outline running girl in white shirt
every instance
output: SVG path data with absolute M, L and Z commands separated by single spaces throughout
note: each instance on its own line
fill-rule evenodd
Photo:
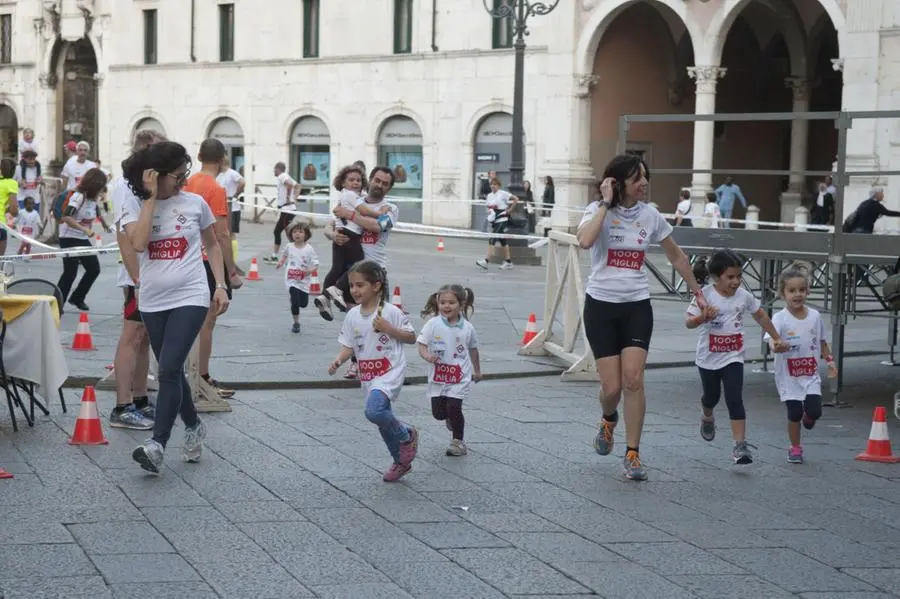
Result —
M 721 210 L 718 204 L 718 196 L 713 192 L 707 193 L 707 203 L 704 208 L 704 216 L 707 220 L 708 228 L 719 228 L 723 225 L 720 221 L 721 217 Z
M 293 242 L 284 248 L 281 258 L 275 269 L 279 269 L 287 263 L 287 267 L 285 271 L 285 283 L 290 295 L 291 312 L 293 317 L 292 333 L 300 333 L 299 314 L 300 308 L 306 308 L 309 302 L 310 276 L 318 266 L 319 262 L 316 252 L 308 243 L 311 236 L 311 230 L 308 224 L 301 222 L 293 222 L 286 229 L 287 237 Z
M 471 315 L 474 305 L 474 294 L 471 289 L 455 284 L 444 286 L 430 296 L 421 314 L 423 318 L 430 318 L 423 328 L 417 340 L 419 356 L 434 366 L 429 375 L 428 391 L 434 418 L 445 422 L 452 433 L 451 443 L 445 453 L 449 456 L 466 456 L 467 450 L 464 440 L 464 418 L 461 404 L 468 398 L 473 382 L 481 381 L 481 373 L 477 333 L 467 317 Z
M 348 312 L 338 339 L 342 349 L 327 370 L 331 376 L 355 354 L 358 361 L 359 379 L 366 397 L 365 415 L 368 420 L 377 425 L 394 462 L 382 477 L 387 482 L 397 481 L 411 470 L 411 464 L 417 453 L 418 433 L 414 426 L 401 423 L 392 412 L 391 402 L 396 399 L 404 383 L 406 362 L 403 345 L 416 343 L 415 331 L 408 318 L 401 310 L 387 302 L 388 287 L 386 271 L 375 262 L 363 260 L 352 267 L 349 276 L 352 296 L 357 305 Z
M 26 197 L 24 201 L 24 210 L 20 212 L 16 218 L 16 226 L 19 232 L 24 236 L 32 238 L 36 238 L 40 233 L 41 229 L 41 220 L 40 215 L 36 209 L 33 197 Z M 18 250 L 19 255 L 31 253 L 31 244 L 23 240 Z
M 734 462 L 742 465 L 752 463 L 752 453 L 746 439 L 746 413 L 742 398 L 744 367 L 744 342 L 743 321 L 745 313 L 750 315 L 774 341 L 775 346 L 782 348 L 784 344 L 758 299 L 741 287 L 742 263 L 739 257 L 729 249 L 714 252 L 708 264 L 703 260 L 696 264 L 693 271 L 698 283 L 703 284 L 711 273 L 714 284 L 704 286 L 701 292 L 708 306 L 701 310 L 695 297 L 687 310 L 686 328 L 691 329 L 699 328 L 701 333 L 697 345 L 696 363 L 698 367 L 703 391 L 701 402 L 702 409 L 700 429 L 701 437 L 707 441 L 713 441 L 716 431 L 713 410 L 719 401 L 723 386 L 726 405 L 728 409 L 734 443 L 731 455 Z
M 775 354 L 775 381 L 780 398 L 787 410 L 790 446 L 787 459 L 789 463 L 799 464 L 804 462 L 800 424 L 809 431 L 822 414 L 821 381 L 818 358 L 822 358 L 827 363 L 829 378 L 835 378 L 838 372 L 825 336 L 825 328 L 820 313 L 806 305 L 810 282 L 810 266 L 802 262 L 794 262 L 779 276 L 779 293 L 786 303 L 786 307 L 772 317 L 774 328 L 784 341 L 784 350 Z M 775 347 L 771 337 L 767 334 L 766 339 Z

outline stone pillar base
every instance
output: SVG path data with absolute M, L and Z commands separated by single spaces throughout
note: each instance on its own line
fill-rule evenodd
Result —
M 789 190 L 781 193 L 779 197 L 780 205 L 780 211 L 779 222 L 784 223 L 794 223 L 796 208 L 802 205 L 802 196 L 800 192 Z

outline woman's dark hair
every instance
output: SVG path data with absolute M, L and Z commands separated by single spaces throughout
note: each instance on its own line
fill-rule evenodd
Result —
M 457 284 L 443 285 L 439 290 L 429 296 L 425 306 L 421 313 L 422 319 L 439 315 L 439 300 L 440 296 L 446 293 L 451 293 L 455 295 L 461 307 L 461 310 L 465 318 L 469 318 L 474 311 L 474 302 L 475 298 L 474 293 L 470 288 Z
M 622 201 L 626 182 L 632 179 L 641 172 L 642 167 L 648 182 L 651 175 L 649 169 L 643 159 L 636 155 L 630 154 L 623 154 L 615 157 L 607 164 L 600 179 L 600 182 L 608 178 L 613 178 L 616 182 L 613 188 L 613 197 L 611 201 L 611 207 L 614 207 Z
M 86 198 L 95 199 L 101 193 L 108 183 L 108 179 L 105 173 L 100 168 L 91 168 L 83 176 L 77 186 L 77 191 L 83 194 Z
M 700 285 L 706 284 L 710 275 L 717 277 L 721 277 L 728 268 L 742 268 L 743 264 L 739 256 L 729 249 L 716 250 L 708 261 L 704 256 L 696 261 L 692 269 L 695 278 Z
M 12 178 L 15 173 L 15 162 L 11 159 L 2 159 L 0 162 L 0 175 L 4 178 Z
M 381 290 L 381 297 L 379 303 L 378 314 L 381 315 L 381 310 L 388 300 L 388 283 L 386 270 L 372 260 L 363 260 L 355 264 L 350 268 L 349 273 L 356 273 L 362 275 L 365 280 L 371 284 L 380 283 L 382 287 Z
M 143 186 L 143 174 L 146 169 L 153 169 L 158 171 L 160 175 L 166 175 L 172 173 L 182 166 L 191 166 L 191 160 L 184 146 L 175 142 L 167 141 L 161 141 L 131 155 L 121 163 L 124 178 L 134 195 L 143 200 L 149 198 L 149 193 Z
M 711 191 L 706 193 L 707 202 L 709 203 L 716 202 L 718 201 L 718 197 L 716 193 L 713 191 Z
M 331 184 L 339 191 L 344 191 L 344 181 L 350 173 L 359 173 L 359 177 L 362 182 L 362 189 L 366 189 L 366 172 L 354 164 L 350 164 L 339 170 Z
M 554 182 L 552 176 L 547 175 L 546 177 L 545 175 L 545 185 L 550 187 L 554 187 Z
M 691 191 L 688 189 L 682 189 L 679 195 L 681 199 L 690 199 L 691 195 Z

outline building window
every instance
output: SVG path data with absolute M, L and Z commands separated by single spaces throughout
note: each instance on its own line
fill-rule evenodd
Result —
M 0 64 L 10 64 L 12 61 L 12 14 L 4 14 L 0 16 Z
M 394 54 L 412 53 L 412 18 L 413 0 L 394 0 Z
M 219 4 L 219 28 L 220 62 L 229 62 L 234 60 L 234 4 Z
M 157 64 L 157 9 L 143 10 L 144 28 L 144 64 Z
M 492 18 L 492 45 L 493 49 L 510 48 L 513 44 L 513 37 L 512 12 L 508 17 L 502 18 Z M 495 14 L 503 6 L 509 6 L 509 0 L 494 0 L 494 8 Z
M 314 58 L 319 56 L 319 0 L 304 0 L 304 18 L 303 41 L 303 56 L 306 58 Z

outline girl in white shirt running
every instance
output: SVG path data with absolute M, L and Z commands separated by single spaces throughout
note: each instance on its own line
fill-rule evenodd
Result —
M 757 298 L 741 287 L 742 263 L 739 257 L 729 249 L 714 252 L 708 264 L 703 259 L 695 265 L 693 272 L 698 282 L 704 285 L 709 275 L 713 277 L 713 284 L 704 286 L 701 292 L 707 303 L 706 309 L 701 309 L 694 298 L 687 310 L 686 328 L 691 329 L 699 328 L 701 333 L 697 344 L 696 363 L 698 367 L 702 386 L 700 434 L 703 439 L 711 442 L 715 437 L 716 430 L 713 410 L 719 402 L 723 386 L 726 405 L 728 409 L 734 443 L 731 457 L 735 463 L 743 465 L 752 463 L 751 445 L 746 442 L 746 413 L 742 397 L 744 366 L 744 345 L 743 318 L 748 313 L 773 338 L 775 347 L 783 348 L 783 343 Z
M 42 230 L 40 214 L 35 208 L 34 199 L 30 197 L 26 197 L 24 201 L 24 210 L 20 212 L 16 218 L 16 227 L 23 236 L 31 238 L 37 238 Z M 31 253 L 31 244 L 23 239 L 17 252 L 19 255 Z
M 338 339 L 341 349 L 327 370 L 331 376 L 354 354 L 358 360 L 359 378 L 366 397 L 365 415 L 368 420 L 378 426 L 382 437 L 394 461 L 382 477 L 387 482 L 397 481 L 411 470 L 411 464 L 417 453 L 418 433 L 415 427 L 400 422 L 392 411 L 391 402 L 396 399 L 404 383 L 406 367 L 406 360 L 403 345 L 417 342 L 415 332 L 407 316 L 399 309 L 387 302 L 388 284 L 385 270 L 375 262 L 366 260 L 355 264 L 350 270 L 349 279 L 352 296 L 357 305 L 348 312 Z
M 287 268 L 285 272 L 285 283 L 289 291 L 291 310 L 293 320 L 292 333 L 300 333 L 299 316 L 299 309 L 308 307 L 310 286 L 310 275 L 318 267 L 319 261 L 316 252 L 308 243 L 311 236 L 311 230 L 308 224 L 301 222 L 293 222 L 286 229 L 287 236 L 293 243 L 286 245 L 276 269 L 280 269 L 287 261 Z
M 773 316 L 774 327 L 783 340 L 786 348 L 775 355 L 775 382 L 781 401 L 785 404 L 788 418 L 788 434 L 790 442 L 787 459 L 789 463 L 799 464 L 804 462 L 800 424 L 809 431 L 822 414 L 821 381 L 818 358 L 823 359 L 827 364 L 829 377 L 834 378 L 838 372 L 825 336 L 825 328 L 820 313 L 806 305 L 810 282 L 810 266 L 803 262 L 794 262 L 779 276 L 779 293 L 786 303 L 785 307 Z M 774 345 L 768 334 L 765 338 Z
M 451 443 L 446 452 L 447 456 L 466 456 L 467 450 L 464 440 L 464 417 L 462 411 L 462 403 L 469 395 L 473 382 L 481 381 L 481 374 L 477 333 L 467 317 L 473 312 L 474 294 L 471 289 L 455 284 L 444 286 L 430 296 L 421 316 L 428 319 L 417 340 L 419 356 L 434 366 L 429 374 L 428 394 L 431 400 L 432 412 L 435 419 L 446 422 L 447 427 L 452 433 Z

